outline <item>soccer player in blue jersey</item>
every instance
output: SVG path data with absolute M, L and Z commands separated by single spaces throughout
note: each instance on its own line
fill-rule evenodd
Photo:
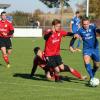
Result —
M 95 24 L 90 24 L 90 22 L 88 18 L 87 17 L 83 19 L 82 20 L 82 26 L 76 33 L 72 39 L 70 43 L 70 49 L 73 53 L 75 51 L 73 47 L 71 46 L 73 45 L 76 38 L 82 38 L 83 42 L 83 56 L 85 67 L 90 77 L 90 79 L 94 78 L 95 74 L 98 69 L 100 62 L 99 48 L 99 44 L 97 38 L 97 33 L 100 33 L 100 29 L 97 29 Z M 93 62 L 93 70 L 90 63 L 90 62 L 91 58 Z
M 81 23 L 80 16 L 80 12 L 79 11 L 76 11 L 75 15 L 76 14 L 72 19 L 70 25 L 70 30 L 72 33 L 76 33 L 80 27 L 80 21 Z M 78 43 L 76 49 L 78 51 L 82 51 L 79 49 L 81 41 L 79 38 Z M 74 45 L 73 46 L 74 48 Z

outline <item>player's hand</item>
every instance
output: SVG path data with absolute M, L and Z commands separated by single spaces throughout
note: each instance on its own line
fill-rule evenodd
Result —
M 73 53 L 77 51 L 72 47 L 70 46 L 69 50 Z
M 80 37 L 77 33 L 76 35 L 75 33 L 74 38 L 80 38 Z
M 4 36 L 7 36 L 7 33 L 4 32 L 0 33 Z

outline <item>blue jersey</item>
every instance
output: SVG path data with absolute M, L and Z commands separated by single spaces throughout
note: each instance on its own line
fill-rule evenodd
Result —
M 96 26 L 93 24 L 92 24 L 88 26 L 90 27 L 87 29 L 87 30 L 82 27 L 76 32 L 81 36 L 81 37 L 83 41 L 83 50 L 88 49 L 96 49 L 97 48 L 99 44 L 98 45 L 98 41 L 96 37 Z
M 71 22 L 72 24 L 72 32 L 75 33 L 76 33 L 79 28 L 80 22 L 80 18 L 79 18 L 75 16 L 72 20 Z

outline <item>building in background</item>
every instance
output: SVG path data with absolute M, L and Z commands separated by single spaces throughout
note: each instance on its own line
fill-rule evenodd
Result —
M 100 0 L 89 0 L 89 11 L 90 15 L 92 15 L 96 18 L 100 18 L 100 5 L 99 7 Z

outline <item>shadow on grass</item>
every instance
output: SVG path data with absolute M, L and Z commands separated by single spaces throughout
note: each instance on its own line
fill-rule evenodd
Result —
M 63 79 L 61 80 L 66 81 L 75 83 L 86 84 L 87 82 L 87 80 L 80 80 L 80 79 L 68 76 L 66 76 L 61 78 Z
M 31 77 L 30 74 L 24 73 L 16 73 L 12 76 L 14 77 L 18 77 L 26 79 L 36 80 L 47 81 L 48 81 L 45 76 L 46 75 L 36 74 L 34 75 L 36 76 Z
M 68 47 L 67 49 L 63 48 L 62 48 L 59 50 L 69 51 Z
M 4 65 L 0 63 L 0 66 L 2 66 Z
M 18 77 L 26 79 L 36 80 L 43 81 L 53 82 L 55 81 L 47 80 L 45 76 L 46 75 L 36 74 L 34 75 L 36 76 L 30 77 L 30 74 L 24 73 L 16 73 L 12 76 L 14 77 Z M 62 81 L 65 81 L 75 83 L 86 84 L 86 80 L 84 81 L 81 80 L 77 78 L 66 76 L 60 76 Z

